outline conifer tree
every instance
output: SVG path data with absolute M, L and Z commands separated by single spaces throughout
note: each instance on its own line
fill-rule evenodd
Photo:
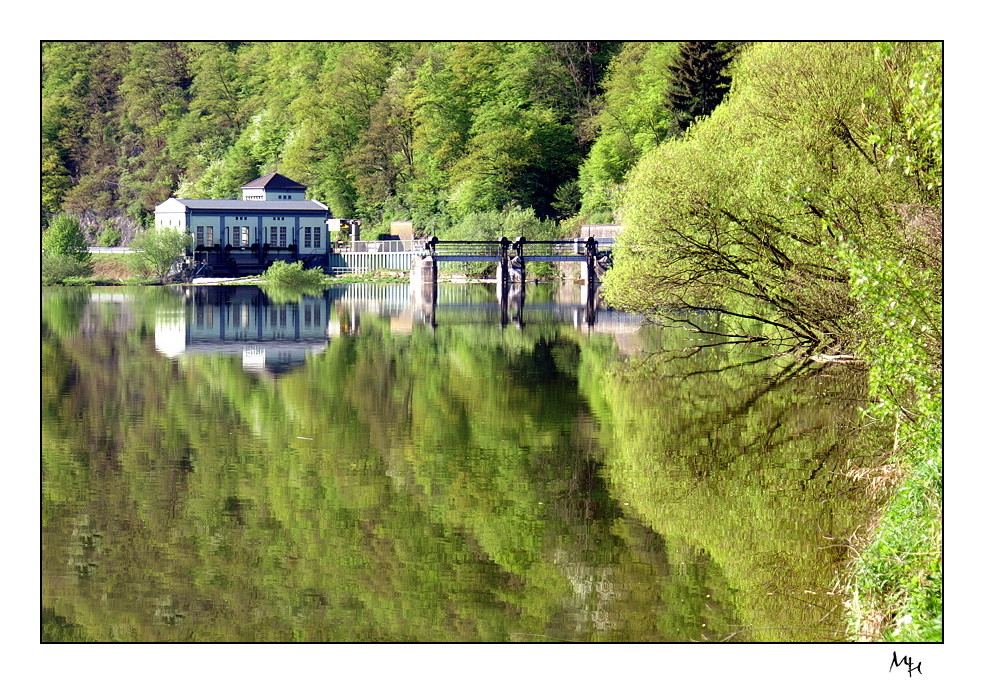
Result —
M 665 100 L 665 104 L 672 116 L 672 133 L 681 134 L 699 117 L 708 116 L 723 99 L 730 86 L 731 79 L 727 72 L 727 68 L 733 56 L 734 44 L 726 42 L 702 41 L 688 41 L 680 44 L 678 56 L 670 66 L 670 81 Z

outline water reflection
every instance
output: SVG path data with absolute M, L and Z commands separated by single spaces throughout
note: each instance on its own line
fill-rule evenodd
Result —
M 596 288 L 570 284 L 561 288 L 534 286 L 539 293 L 527 304 L 525 283 L 494 291 L 491 286 L 449 285 L 415 288 L 401 284 L 350 284 L 327 289 L 320 295 L 303 295 L 295 301 L 274 301 L 258 286 L 187 287 L 176 288 L 185 304 L 159 308 L 155 329 L 155 348 L 168 357 L 196 354 L 215 354 L 241 357 L 243 368 L 254 373 L 280 375 L 304 364 L 309 355 L 323 352 L 333 337 L 360 334 L 363 315 L 386 321 L 392 334 L 409 335 L 415 326 L 437 327 L 439 319 L 442 325 L 486 324 L 497 314 L 500 326 L 567 322 L 580 331 L 615 335 L 623 348 L 634 349 L 644 318 L 610 309 L 601 304 Z M 93 302 L 115 295 L 96 293 Z
M 309 354 L 324 352 L 328 342 L 328 327 L 332 301 L 327 295 L 319 297 L 306 296 L 296 302 L 273 302 L 256 286 L 186 288 L 184 292 L 185 305 L 182 310 L 160 310 L 155 329 L 155 346 L 162 353 L 171 357 L 189 354 L 200 354 L 241 356 L 243 368 L 254 372 L 280 374 L 304 364 Z
M 851 369 L 822 367 L 719 345 L 696 351 L 693 332 L 635 321 L 599 305 L 591 325 L 581 291 L 529 285 L 522 296 L 522 325 L 503 319 L 495 286 L 442 286 L 429 322 L 406 285 L 349 286 L 284 304 L 270 301 L 256 288 L 51 289 L 44 293 L 42 337 L 43 615 L 46 639 L 116 641 L 826 641 L 844 638 L 835 578 L 845 559 L 841 540 L 862 522 L 869 502 L 849 475 L 872 451 L 859 445 L 856 413 L 864 379 Z

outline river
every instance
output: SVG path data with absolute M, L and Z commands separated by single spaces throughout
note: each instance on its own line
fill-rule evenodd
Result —
M 849 540 L 868 519 L 872 505 L 859 474 L 877 463 L 859 412 L 865 388 L 864 373 L 847 365 L 819 365 L 760 346 L 720 344 L 727 324 L 707 312 L 690 312 L 708 334 L 611 310 L 574 285 L 530 284 L 523 298 L 500 306 L 491 284 L 441 284 L 436 307 L 419 302 L 406 285 L 341 285 L 300 299 L 251 287 L 46 288 L 42 296 L 42 633 L 47 641 L 154 642 L 822 642 L 847 640 L 839 579 L 850 561 Z

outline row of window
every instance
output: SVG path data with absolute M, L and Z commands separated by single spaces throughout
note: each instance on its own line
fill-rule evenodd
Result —
M 293 326 L 293 315 L 288 318 L 289 307 L 285 305 L 269 306 L 267 313 L 267 322 L 270 327 L 284 327 Z M 200 306 L 195 309 L 195 325 L 200 328 L 205 327 L 212 328 L 215 324 L 215 315 L 216 307 L 210 306 Z M 248 305 L 231 306 L 231 324 L 235 327 L 249 327 L 252 308 Z M 322 311 L 319 306 L 311 305 L 303 305 L 303 321 L 306 328 L 313 326 L 320 326 L 322 321 Z
M 270 247 L 289 247 L 288 234 L 288 228 L 284 226 L 267 226 Z M 246 226 L 231 226 L 230 244 L 237 246 L 250 246 L 250 228 Z M 215 244 L 214 226 L 200 226 L 196 228 L 196 244 L 210 247 Z M 321 248 L 321 227 L 304 227 L 304 248 Z

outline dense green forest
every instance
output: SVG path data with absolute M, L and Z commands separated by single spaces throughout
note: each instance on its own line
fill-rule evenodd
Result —
M 309 194 L 329 204 L 336 216 L 360 217 L 370 224 L 410 219 L 437 232 L 473 213 L 513 207 L 533 209 L 539 218 L 566 217 L 579 206 L 579 169 L 599 131 L 599 102 L 613 61 L 629 72 L 667 46 L 594 42 L 358 43 L 180 42 L 98 43 L 56 42 L 42 45 L 43 215 L 62 211 L 85 215 L 98 231 L 102 222 L 123 218 L 144 225 L 154 206 L 173 194 L 188 197 L 225 197 L 237 195 L 239 184 L 275 169 L 309 186 Z M 623 149 L 605 164 L 626 167 Z

